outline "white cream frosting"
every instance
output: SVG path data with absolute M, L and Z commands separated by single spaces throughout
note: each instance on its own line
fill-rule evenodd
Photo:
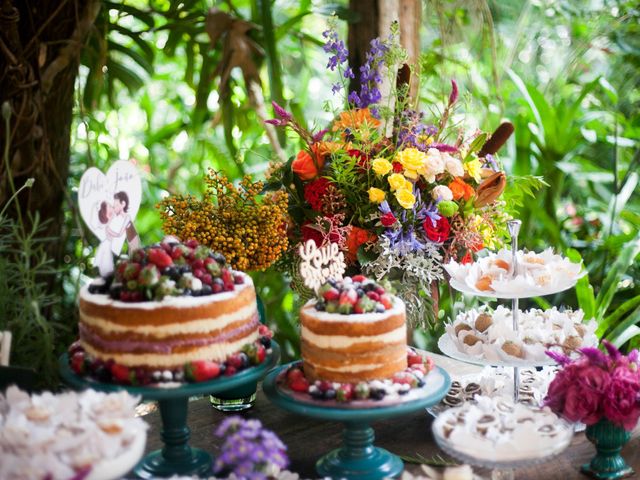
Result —
M 93 294 L 88 292 L 89 284 L 82 287 L 79 297 L 84 300 L 91 303 L 102 306 L 109 306 L 115 309 L 120 308 L 146 310 L 152 310 L 162 307 L 185 308 L 190 308 L 231 299 L 237 296 L 244 290 L 248 288 L 254 289 L 252 278 L 244 272 L 234 271 L 234 275 L 241 275 L 245 281 L 241 284 L 236 284 L 233 291 L 217 293 L 218 294 L 195 297 L 191 296 L 166 296 L 160 301 L 130 302 L 124 302 L 112 299 L 107 294 Z
M 130 333 L 152 335 L 155 339 L 160 339 L 178 334 L 188 334 L 205 333 L 224 328 L 233 323 L 245 319 L 251 319 L 257 312 L 256 303 L 252 303 L 232 313 L 222 315 L 214 318 L 205 318 L 186 322 L 182 322 L 160 325 L 124 325 L 80 312 L 80 318 L 81 322 L 107 333 Z
M 170 368 L 182 365 L 188 362 L 197 360 L 208 359 L 216 361 L 222 361 L 232 354 L 239 351 L 244 345 L 255 341 L 258 337 L 258 331 L 254 330 L 242 338 L 232 342 L 226 342 L 207 345 L 199 348 L 195 348 L 186 352 L 167 354 L 158 354 L 146 353 L 142 354 L 128 353 L 104 353 L 94 348 L 85 342 L 81 343 L 89 355 L 101 358 L 112 358 L 116 363 L 128 366 L 150 365 L 156 367 L 163 367 Z
M 334 348 L 346 348 L 357 344 L 373 342 L 394 343 L 406 340 L 406 324 L 392 331 L 377 335 L 362 336 L 328 335 L 321 335 L 313 332 L 303 325 L 301 328 L 301 338 L 307 341 L 316 347 L 325 349 Z

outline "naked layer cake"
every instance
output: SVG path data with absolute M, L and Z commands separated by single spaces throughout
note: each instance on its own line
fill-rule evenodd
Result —
M 301 350 L 305 376 L 310 380 L 325 380 L 335 382 L 355 382 L 389 378 L 407 368 L 407 350 L 405 304 L 398 298 L 388 294 L 382 286 L 358 274 L 352 278 L 347 277 L 340 281 L 330 281 L 320 288 L 316 299 L 310 300 L 300 311 L 301 335 Z
M 71 364 L 76 373 L 84 368 L 82 362 L 89 358 L 93 363 L 106 364 L 116 381 L 144 381 L 150 372 L 166 381 L 188 379 L 199 381 L 224 373 L 224 368 L 240 369 L 264 359 L 264 345 L 261 341 L 255 290 L 251 278 L 242 272 L 233 271 L 226 263 L 224 257 L 191 240 L 185 244 L 168 242 L 135 251 L 130 258 L 118 262 L 114 278 L 106 281 L 99 280 L 83 288 L 79 298 L 79 344 L 74 347 L 81 350 L 86 357 Z M 234 360 L 233 356 L 240 351 L 244 352 L 239 360 Z M 222 364 L 231 358 L 230 366 Z

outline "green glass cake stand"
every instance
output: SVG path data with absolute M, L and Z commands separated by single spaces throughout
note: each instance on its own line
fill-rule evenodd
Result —
M 320 458 L 316 464 L 316 471 L 321 477 L 340 478 L 351 480 L 373 480 L 398 477 L 402 472 L 404 467 L 401 459 L 387 450 L 374 446 L 374 432 L 370 425 L 372 421 L 387 419 L 411 413 L 437 404 L 448 392 L 451 382 L 450 377 L 444 369 L 437 367 L 425 378 L 425 395 L 417 398 L 386 406 L 375 406 L 375 401 L 371 401 L 371 407 L 343 407 L 323 406 L 321 402 L 312 400 L 305 401 L 283 392 L 277 381 L 278 374 L 292 364 L 287 364 L 271 371 L 263 381 L 263 391 L 274 404 L 293 413 L 325 420 L 344 422 L 343 445 Z
M 139 478 L 169 477 L 173 475 L 204 475 L 211 474 L 213 458 L 209 453 L 189 446 L 190 430 L 187 425 L 188 401 L 189 397 L 226 391 L 258 380 L 277 364 L 280 356 L 280 349 L 277 343 L 272 340 L 272 351 L 261 365 L 249 368 L 229 377 L 220 377 L 211 381 L 189 384 L 182 384 L 173 388 L 130 386 L 101 383 L 75 374 L 70 368 L 66 352 L 59 359 L 59 369 L 64 382 L 77 389 L 92 389 L 105 392 L 113 392 L 125 390 L 146 400 L 157 400 L 162 422 L 161 438 L 165 446 L 161 449 L 150 453 L 134 468 L 133 473 Z

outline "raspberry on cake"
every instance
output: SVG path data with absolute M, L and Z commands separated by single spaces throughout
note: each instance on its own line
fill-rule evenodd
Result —
M 244 273 L 231 270 L 223 256 L 215 253 L 194 241 L 183 243 L 167 242 L 135 251 L 130 258 L 119 261 L 113 278 L 101 280 L 83 288 L 79 300 L 80 320 L 79 331 L 80 335 L 79 346 L 92 361 L 104 362 L 142 377 L 151 377 L 153 372 L 180 372 L 177 378 L 183 378 L 186 365 L 189 379 L 193 381 L 217 376 L 220 372 L 220 365 L 244 349 L 242 355 L 259 363 L 264 359 L 264 347 L 259 344 L 259 321 L 255 291 L 251 278 Z M 113 378 L 126 381 L 124 373 Z M 167 375 L 174 380 L 177 375 Z
M 380 285 L 360 274 L 352 278 L 346 277 L 340 281 L 330 280 L 319 288 L 317 298 L 309 301 L 300 311 L 301 335 L 301 351 L 305 375 L 310 381 L 321 380 L 355 383 L 362 381 L 390 378 L 407 368 L 407 352 L 405 304 L 398 298 L 391 295 Z

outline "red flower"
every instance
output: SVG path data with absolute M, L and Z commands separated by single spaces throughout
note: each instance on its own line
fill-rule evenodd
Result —
M 351 230 L 350 230 L 346 240 L 346 247 L 347 249 L 346 256 L 349 263 L 354 263 L 357 259 L 357 252 L 360 245 L 369 242 L 373 242 L 378 238 L 375 234 L 363 228 L 352 226 Z
M 426 235 L 430 240 L 438 243 L 442 243 L 447 240 L 450 230 L 450 226 L 449 222 L 445 216 L 441 216 L 439 220 L 434 225 L 432 220 L 428 217 L 423 223 L 423 227 L 425 231 Z
M 463 264 L 468 264 L 473 263 L 473 258 L 470 252 L 468 250 L 459 262 Z
M 304 197 L 306 201 L 310 204 L 313 210 L 320 211 L 322 210 L 322 200 L 327 191 L 327 189 L 331 182 L 325 178 L 319 178 L 307 183 L 304 187 Z
M 393 162 L 392 164 L 394 173 L 400 173 L 403 171 L 403 167 L 401 163 L 397 162 Z
M 382 215 L 381 214 L 380 220 L 383 226 L 387 227 L 391 227 L 392 226 L 396 223 L 397 219 L 396 218 L 392 212 L 388 212 Z
M 303 239 L 305 243 L 309 240 L 313 240 L 318 248 L 323 245 L 324 239 L 324 235 L 314 226 L 310 225 L 311 222 L 307 222 L 301 226 L 301 232 Z
M 361 169 L 366 170 L 369 168 L 369 156 L 365 153 L 360 150 L 355 149 L 351 149 L 347 151 L 349 156 L 353 157 L 358 159 L 357 164 Z

